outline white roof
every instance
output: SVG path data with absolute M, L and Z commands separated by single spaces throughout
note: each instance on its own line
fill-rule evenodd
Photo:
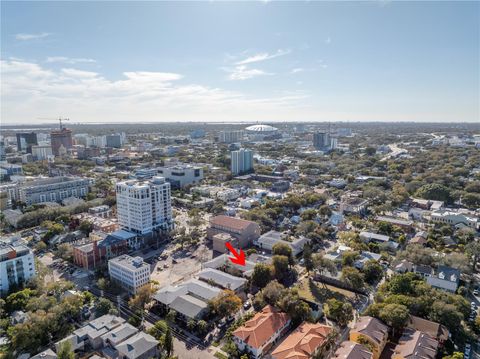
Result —
M 278 129 L 272 126 L 268 125 L 253 125 L 246 128 L 247 131 L 258 132 L 274 132 L 278 130 Z

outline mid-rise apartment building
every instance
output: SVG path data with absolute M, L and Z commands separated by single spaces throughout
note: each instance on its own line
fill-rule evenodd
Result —
M 241 148 L 240 150 L 231 152 L 231 171 L 233 175 L 237 175 L 247 173 L 253 171 L 253 152 L 250 150 Z
M 166 182 L 164 177 L 154 177 L 148 181 L 139 181 L 133 180 L 117 183 L 116 187 L 117 211 L 118 223 L 124 229 L 142 235 L 149 234 L 157 230 L 168 230 L 172 229 L 174 225 L 172 217 L 171 198 L 171 190 L 170 183 Z
M 6 294 L 12 286 L 20 286 L 27 282 L 28 280 L 36 275 L 35 265 L 33 252 L 25 245 L 17 243 L 9 243 L 2 241 L 0 244 L 0 295 Z
M 144 262 L 141 257 L 131 257 L 127 255 L 124 255 L 108 260 L 108 269 L 111 280 L 115 281 L 131 294 L 136 294 L 139 288 L 147 284 L 150 279 L 150 265 Z
M 11 198 L 11 199 L 23 202 L 27 205 L 31 205 L 36 203 L 51 202 L 60 202 L 64 199 L 71 197 L 77 197 L 77 198 L 86 196 L 89 191 L 90 182 L 87 178 L 61 176 L 59 177 L 54 177 L 25 182 L 19 185 L 18 186 L 18 191 L 10 192 L 19 198 Z
M 158 170 L 158 174 L 162 176 L 170 183 L 173 188 L 182 188 L 189 185 L 199 184 L 203 179 L 203 168 L 199 166 L 185 165 L 177 165 L 173 166 L 159 167 Z
M 240 142 L 243 140 L 244 132 L 241 130 L 236 130 L 232 131 L 221 131 L 219 134 L 219 142 L 224 143 L 231 143 Z

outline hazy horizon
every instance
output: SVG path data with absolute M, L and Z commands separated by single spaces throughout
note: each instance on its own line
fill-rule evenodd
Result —
M 474 123 L 480 122 L 480 2 L 398 2 L 382 1 L 360 2 L 274 2 L 1 2 L 1 117 L 3 125 L 37 125 L 53 123 L 58 116 L 70 118 L 72 124 L 191 122 L 207 123 L 368 122 Z

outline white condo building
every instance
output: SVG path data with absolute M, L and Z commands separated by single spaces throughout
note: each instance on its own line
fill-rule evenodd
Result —
M 231 152 L 231 171 L 233 175 L 237 175 L 249 172 L 253 170 L 253 152 L 250 150 L 241 148 L 240 150 Z
M 195 166 L 183 164 L 178 164 L 180 165 L 159 167 L 157 170 L 159 174 L 165 178 L 171 185 L 174 188 L 184 188 L 185 186 L 199 184 L 203 179 L 203 168 L 199 166 Z
M 166 182 L 164 177 L 154 177 L 148 181 L 138 181 L 134 180 L 116 183 L 117 215 L 119 225 L 124 229 L 142 235 L 151 233 L 156 230 L 169 230 L 173 228 L 174 224 L 172 217 L 171 198 L 171 190 L 170 183 Z
M 141 257 L 131 257 L 127 255 L 124 255 L 108 260 L 108 269 L 111 280 L 115 281 L 131 294 L 136 294 L 138 289 L 148 283 L 150 279 L 150 265 L 144 262 Z
M 219 142 L 224 143 L 229 143 L 240 142 L 243 140 L 244 132 L 241 130 L 235 130 L 231 131 L 221 131 L 219 134 Z
M 33 252 L 26 245 L 15 243 L 7 243 L 2 241 L 0 244 L 0 295 L 6 294 L 12 286 L 22 285 L 28 281 L 28 280 L 36 275 L 35 265 Z

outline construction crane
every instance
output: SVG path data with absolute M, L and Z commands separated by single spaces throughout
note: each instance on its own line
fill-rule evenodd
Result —
M 47 118 L 39 117 L 36 119 L 51 120 L 58 120 L 59 122 L 59 123 L 60 130 L 64 130 L 63 129 L 62 121 L 70 121 L 70 119 L 68 118 L 60 118 L 62 117 L 56 118 Z

